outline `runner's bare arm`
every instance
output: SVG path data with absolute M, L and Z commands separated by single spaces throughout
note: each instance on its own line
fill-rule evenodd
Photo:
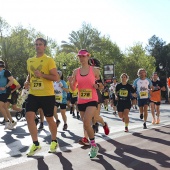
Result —
M 11 76 L 9 77 L 8 78 L 9 82 L 7 83 L 6 87 L 8 87 L 12 85 L 14 81 L 13 77 Z
M 95 76 L 96 80 L 99 80 L 100 78 L 100 73 L 99 69 L 93 67 L 93 69 Z
M 41 72 L 38 70 L 34 71 L 35 76 L 40 78 L 41 77 L 48 80 L 55 81 L 59 81 L 59 76 L 57 72 L 57 70 L 58 69 L 54 68 L 49 71 L 51 73 L 49 74 L 45 74 Z
M 77 84 L 76 76 L 77 70 L 76 68 L 73 72 L 73 75 L 69 77 L 69 81 L 71 90 L 73 90 L 73 92 L 76 88 Z

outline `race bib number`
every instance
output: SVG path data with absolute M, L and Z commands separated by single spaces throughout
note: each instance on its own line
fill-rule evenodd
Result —
M 44 85 L 42 80 L 33 80 L 31 83 L 31 89 L 36 90 L 40 90 L 44 89 Z
M 79 95 L 81 99 L 92 99 L 92 89 L 82 89 L 84 90 L 80 90 L 80 95 Z
M 138 94 L 140 95 L 140 99 L 148 98 L 148 92 L 144 91 L 142 91 Z
M 55 98 L 56 102 L 61 103 L 62 103 L 62 96 L 60 95 L 56 95 Z
M 108 96 L 108 92 L 104 92 L 104 96 Z
M 127 97 L 128 95 L 128 91 L 126 90 L 120 90 L 119 92 L 119 96 L 122 97 Z
M 72 96 L 73 98 L 77 97 L 77 93 L 73 93 Z

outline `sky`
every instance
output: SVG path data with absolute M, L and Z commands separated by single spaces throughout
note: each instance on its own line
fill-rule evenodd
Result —
M 123 51 L 139 42 L 144 46 L 148 43 L 148 39 L 155 35 L 170 44 L 170 24 L 169 20 L 170 16 L 170 0 L 0 0 L 0 15 L 10 26 L 14 27 L 22 24 L 24 28 L 32 27 L 49 37 L 55 39 L 60 46 L 62 40 L 68 41 L 69 34 L 73 31 L 77 31 L 82 28 L 83 21 L 87 24 L 91 24 L 92 27 L 97 29 L 103 35 L 109 36 L 112 42 L 117 44 L 120 48 Z

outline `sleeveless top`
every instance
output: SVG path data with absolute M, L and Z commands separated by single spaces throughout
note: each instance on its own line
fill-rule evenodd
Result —
M 80 68 L 77 69 L 76 78 L 78 85 L 78 104 L 84 104 L 89 102 L 94 101 L 98 102 L 98 96 L 96 90 L 93 86 L 95 83 L 95 76 L 93 71 L 93 67 L 90 66 L 89 69 L 89 73 L 86 75 L 80 75 Z

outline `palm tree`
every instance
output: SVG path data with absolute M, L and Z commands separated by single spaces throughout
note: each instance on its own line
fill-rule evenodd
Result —
M 61 51 L 68 53 L 76 53 L 81 49 L 85 49 L 92 53 L 95 51 L 99 51 L 101 50 L 100 45 L 101 40 L 100 36 L 100 32 L 99 32 L 95 29 L 90 26 L 92 25 L 86 24 L 84 22 L 81 29 L 77 31 L 72 31 L 70 34 L 69 38 L 69 42 L 63 41 L 61 46 L 62 50 Z

